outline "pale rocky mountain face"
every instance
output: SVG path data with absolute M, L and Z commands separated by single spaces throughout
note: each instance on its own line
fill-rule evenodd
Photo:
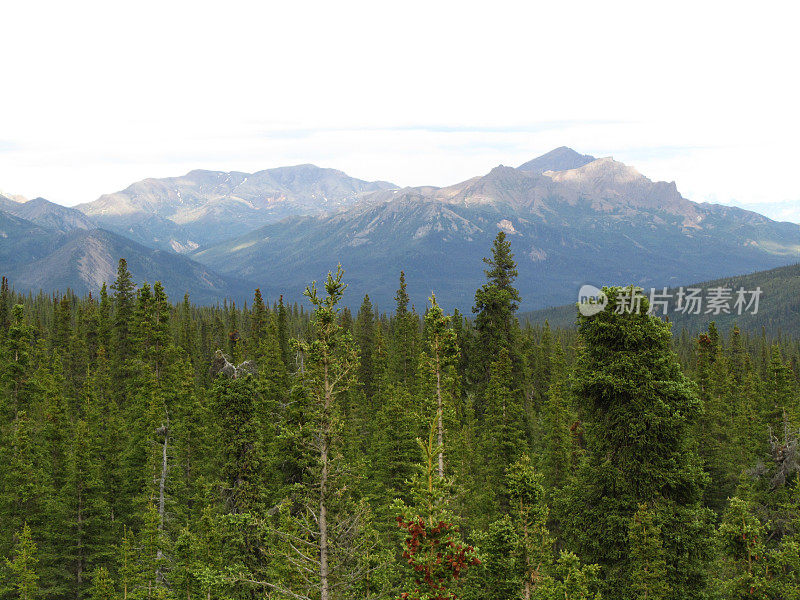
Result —
M 102 226 L 149 244 L 182 253 L 212 242 L 217 242 L 289 216 L 336 212 L 354 205 L 371 193 L 396 187 L 386 182 L 369 182 L 353 178 L 340 171 L 308 165 L 299 165 L 250 173 L 195 170 L 184 176 L 164 179 L 148 179 L 133 184 L 123 191 L 103 196 L 99 200 L 76 207 Z M 147 232 L 152 230 L 153 234 L 148 241 Z
M 23 203 L 28 201 L 28 199 L 21 195 L 17 195 L 9 193 L 4 192 L 0 189 L 0 204 L 4 200 L 8 200 L 19 203 Z
M 695 220 L 699 216 L 698 204 L 682 198 L 674 183 L 654 182 L 639 173 L 634 168 L 608 158 L 600 158 L 573 169 L 562 171 L 545 170 L 541 173 L 500 166 L 486 175 L 437 191 L 435 195 L 443 201 L 468 205 L 491 205 L 528 213 L 546 219 L 577 207 L 585 210 L 588 214 L 617 212 L 621 215 L 629 215 L 639 212 L 662 212 Z

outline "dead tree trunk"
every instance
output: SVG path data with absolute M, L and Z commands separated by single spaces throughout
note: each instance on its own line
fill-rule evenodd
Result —
M 168 469 L 168 438 L 169 432 L 167 419 L 167 424 L 160 427 L 156 433 L 163 436 L 162 449 L 162 457 L 161 474 L 159 480 L 158 519 L 158 529 L 159 539 L 163 535 L 165 516 L 165 492 Z M 161 562 L 163 559 L 163 550 L 159 541 L 159 545 L 156 556 L 156 569 L 155 576 L 157 585 L 162 585 L 164 582 L 164 576 L 161 570 Z
M 438 463 L 438 477 L 444 478 L 444 450 L 443 439 L 444 435 L 443 426 L 443 405 L 441 385 L 441 366 L 437 355 L 435 366 L 436 373 L 437 407 L 437 442 L 439 446 Z
M 329 420 L 332 395 L 328 372 L 328 365 L 324 367 L 324 403 L 320 454 L 321 466 L 320 489 L 319 524 L 320 556 L 320 600 L 329 600 L 330 589 L 329 584 L 328 543 L 327 502 L 327 486 L 329 463 L 329 438 L 330 424 Z

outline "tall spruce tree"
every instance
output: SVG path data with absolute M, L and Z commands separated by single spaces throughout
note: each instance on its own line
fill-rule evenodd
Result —
M 452 484 L 447 478 L 438 476 L 437 471 L 439 449 L 436 443 L 436 420 L 434 419 L 425 440 L 418 440 L 422 455 L 422 460 L 417 473 L 411 482 L 411 504 L 396 501 L 397 523 L 403 533 L 403 557 L 411 569 L 404 591 L 399 597 L 403 600 L 457 600 L 462 579 L 470 567 L 478 566 L 480 561 L 474 548 L 460 540 L 459 530 L 454 522 L 451 504 L 452 500 Z
M 434 295 L 429 300 L 431 305 L 425 316 L 425 328 L 426 346 L 422 359 L 432 377 L 435 391 L 437 440 L 439 451 L 437 465 L 437 473 L 439 477 L 444 477 L 445 470 L 444 449 L 445 421 L 445 408 L 451 408 L 456 395 L 457 382 L 455 376 L 454 364 L 457 359 L 459 351 L 457 344 L 456 335 L 451 326 L 451 318 L 445 316 Z
M 122 380 L 126 373 L 125 364 L 133 351 L 133 342 L 130 335 L 131 324 L 134 312 L 136 295 L 135 286 L 131 274 L 127 268 L 127 261 L 121 257 L 118 264 L 117 277 L 111 288 L 114 292 L 113 299 L 114 314 L 113 319 L 113 343 L 111 344 L 113 352 L 113 361 L 118 380 Z
M 294 519 L 294 535 L 288 543 L 301 549 L 299 553 L 291 553 L 298 568 L 297 579 L 309 582 L 318 600 L 329 600 L 357 585 L 367 568 L 364 561 L 370 543 L 368 535 L 368 517 L 363 507 L 353 502 L 347 485 L 343 480 L 341 415 L 343 399 L 354 383 L 358 370 L 358 354 L 350 332 L 344 329 L 339 318 L 339 305 L 346 286 L 343 280 L 344 270 L 339 266 L 335 274 L 328 273 L 322 296 L 313 282 L 304 293 L 314 307 L 311 322 L 313 340 L 293 340 L 294 347 L 304 358 L 299 384 L 308 402 L 307 447 L 313 452 L 308 458 L 310 466 L 306 488 L 297 500 L 302 508 Z
M 604 598 L 630 599 L 633 587 L 633 563 L 628 524 L 642 502 L 658 506 L 658 517 L 665 533 L 663 542 L 670 598 L 702 598 L 704 587 L 704 563 L 709 552 L 709 511 L 701 506 L 702 493 L 706 480 L 689 434 L 701 410 L 694 386 L 685 377 L 671 348 L 670 325 L 647 313 L 647 300 L 632 288 L 603 288 L 609 302 L 603 311 L 592 317 L 580 316 L 579 324 L 581 344 L 575 372 L 575 392 L 589 421 L 586 457 L 568 495 L 569 510 L 561 510 L 568 539 L 586 560 L 599 563 L 604 569 Z
M 478 408 L 481 419 L 486 407 L 484 396 L 491 376 L 491 369 L 499 351 L 505 349 L 511 362 L 511 378 L 508 382 L 509 387 L 519 394 L 522 388 L 522 367 L 519 349 L 519 325 L 515 316 L 521 298 L 518 291 L 513 285 L 518 273 L 509 241 L 501 230 L 495 238 L 492 248 L 492 257 L 483 259 L 488 267 L 485 271 L 487 282 L 475 293 L 475 303 L 472 310 L 476 315 L 474 324 L 476 335 L 473 355 L 471 380 L 479 400 Z
M 368 404 L 370 408 L 374 408 L 372 402 L 375 391 L 375 375 L 373 363 L 373 358 L 375 343 L 375 313 L 369 295 L 365 295 L 357 315 L 354 328 L 355 340 L 360 351 L 359 380 Z
M 577 416 L 574 411 L 572 399 L 569 389 L 562 347 L 558 343 L 552 360 L 553 371 L 551 380 L 540 415 L 542 449 L 540 458 L 541 470 L 550 490 L 557 494 L 572 478 L 581 450 L 573 432 L 578 426 Z
M 549 510 L 546 504 L 545 490 L 542 484 L 542 476 L 536 473 L 528 455 L 524 455 L 507 469 L 507 481 L 511 520 L 515 527 L 517 539 L 516 546 L 513 550 L 518 562 L 517 593 L 520 580 L 522 584 L 522 599 L 529 600 L 536 591 L 552 561 L 552 549 L 553 539 L 547 528 Z
M 26 410 L 31 402 L 33 390 L 31 382 L 30 361 L 30 352 L 31 330 L 25 321 L 24 308 L 20 303 L 13 307 L 11 322 L 3 346 L 3 360 L 2 380 L 7 392 L 0 397 L 0 407 L 5 424 L 14 419 L 19 410 Z
M 392 320 L 392 345 L 391 362 L 392 382 L 412 390 L 416 383 L 415 379 L 419 349 L 419 319 L 413 308 L 409 309 L 410 298 L 407 292 L 405 274 L 402 270 L 400 274 L 399 287 L 395 296 L 396 304 L 395 314 Z

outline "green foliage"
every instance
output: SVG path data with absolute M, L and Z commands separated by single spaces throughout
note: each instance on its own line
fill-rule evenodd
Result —
M 799 598 L 800 460 L 797 425 L 800 340 L 740 331 L 675 332 L 659 318 L 616 310 L 624 290 L 611 288 L 606 311 L 580 320 L 578 332 L 517 323 L 516 267 L 508 238 L 500 233 L 487 260 L 486 283 L 476 294 L 474 321 L 446 312 L 433 295 L 424 315 L 416 314 L 402 273 L 393 314 L 381 314 L 365 296 L 356 315 L 342 306 L 346 286 L 341 269 L 306 291 L 313 311 L 255 295 L 250 310 L 228 302 L 215 306 L 171 304 L 159 282 L 136 288 L 123 260 L 110 291 L 104 285 L 96 299 L 70 293 L 20 296 L 4 281 L 0 293 L 0 599 L 171 598 L 362 600 L 374 598 L 567 599 L 713 598 Z M 221 374 L 209 368 L 217 350 L 231 361 Z
M 770 567 L 765 544 L 766 528 L 752 512 L 752 507 L 748 502 L 734 497 L 725 512 L 717 532 L 716 539 L 721 551 L 724 578 L 718 573 L 716 583 L 723 597 L 730 598 L 773 597 L 771 592 L 772 584 L 769 572 Z
M 486 411 L 482 433 L 482 447 L 484 458 L 483 483 L 490 483 L 483 489 L 489 493 L 484 493 L 484 512 L 489 516 L 499 508 L 504 511 L 508 510 L 508 497 L 504 487 L 505 471 L 526 449 L 527 443 L 525 413 L 520 394 L 512 389 L 511 360 L 507 349 L 501 346 L 496 360 L 492 363 L 490 377 L 486 392 Z
M 575 369 L 575 392 L 590 423 L 587 454 L 570 489 L 569 500 L 574 510 L 560 509 L 568 536 L 585 558 L 605 568 L 604 596 L 611 598 L 628 598 L 633 582 L 633 563 L 628 529 L 630 520 L 641 503 L 657 503 L 665 516 L 664 530 L 673 534 L 663 542 L 672 597 L 699 598 L 703 591 L 703 562 L 708 553 L 708 511 L 700 505 L 706 479 L 691 443 L 690 431 L 699 415 L 701 406 L 693 385 L 684 375 L 670 347 L 671 337 L 669 325 L 647 313 L 647 299 L 641 298 L 642 310 L 624 310 L 636 293 L 635 288 L 605 288 L 609 301 L 605 310 L 592 317 L 581 317 L 579 327 L 581 342 Z M 692 525 L 691 538 L 686 530 L 670 529 L 678 522 Z
M 1 408 L 4 419 L 12 419 L 20 409 L 25 409 L 29 403 L 32 391 L 30 381 L 30 328 L 25 322 L 23 305 L 17 303 L 12 310 L 11 322 L 4 340 L 3 350 L 4 366 L 2 373 L 2 378 L 6 391 L 2 398 Z
M 420 358 L 420 363 L 426 367 L 430 389 L 435 399 L 437 442 L 439 448 L 437 473 L 440 477 L 444 476 L 445 470 L 444 448 L 445 430 L 445 411 L 451 413 L 457 391 L 457 378 L 454 367 L 459 352 L 456 335 L 450 324 L 450 317 L 445 316 L 434 295 L 429 300 L 431 305 L 424 318 L 425 347 Z
M 390 364 L 390 375 L 392 383 L 403 386 L 410 390 L 414 388 L 419 348 L 419 318 L 413 310 L 409 310 L 409 298 L 406 287 L 405 275 L 402 270 L 400 274 L 399 288 L 395 297 L 396 303 L 396 310 L 391 329 L 392 350 Z
M 492 247 L 492 257 L 482 259 L 490 267 L 484 271 L 488 281 L 476 292 L 473 311 L 476 315 L 475 326 L 477 337 L 476 358 L 473 377 L 477 384 L 489 382 L 490 368 L 496 354 L 501 348 L 505 348 L 513 361 L 518 361 L 517 334 L 518 324 L 514 315 L 521 298 L 513 283 L 518 274 L 510 244 L 503 231 L 499 231 Z
M 220 374 L 214 384 L 214 412 L 220 420 L 219 439 L 222 460 L 220 467 L 221 493 L 227 508 L 232 513 L 245 513 L 258 507 L 262 488 L 259 479 L 265 465 L 261 440 L 259 433 L 264 426 L 256 413 L 256 382 L 251 375 L 230 379 Z
M 24 524 L 19 534 L 11 559 L 6 559 L 6 566 L 10 574 L 8 584 L 10 593 L 20 600 L 32 600 L 41 596 L 38 581 L 37 566 L 39 561 L 37 555 L 37 546 L 32 538 L 31 531 L 27 524 Z
M 600 584 L 601 580 L 599 574 L 601 569 L 596 565 L 581 565 L 579 558 L 574 553 L 562 551 L 553 568 L 553 574 L 544 578 L 541 583 L 531 596 L 532 600 L 601 600 Z
M 117 598 L 117 594 L 114 587 L 114 583 L 108 571 L 105 567 L 100 567 L 95 572 L 92 578 L 90 600 L 111 600 Z
M 667 576 L 667 568 L 662 540 L 662 528 L 656 521 L 656 510 L 645 504 L 640 504 L 629 525 L 629 543 L 630 547 L 632 591 L 640 598 L 656 600 L 667 598 L 671 592 Z
M 441 448 L 435 443 L 436 420 L 431 425 L 427 440 L 418 440 L 423 457 L 418 472 L 411 482 L 411 503 L 407 505 L 401 501 L 396 502 L 397 522 L 404 535 L 402 556 L 411 569 L 407 591 L 400 594 L 401 600 L 456 600 L 463 576 L 469 568 L 481 564 L 474 547 L 460 541 L 458 528 L 452 522 L 453 516 L 450 509 L 450 484 L 446 478 L 437 474 L 437 457 Z

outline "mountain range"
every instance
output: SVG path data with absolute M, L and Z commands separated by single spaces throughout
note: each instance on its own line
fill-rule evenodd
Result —
M 516 167 L 498 166 L 487 173 L 450 186 L 399 187 L 383 181 L 366 182 L 336 170 L 304 165 L 247 173 L 194 170 L 181 177 L 144 180 L 71 209 L 39 198 L 25 202 L 0 196 L 0 269 L 18 289 L 56 289 L 96 290 L 101 281 L 111 281 L 117 258 L 125 255 L 137 280 L 162 280 L 171 294 L 190 293 L 196 302 L 245 297 L 256 287 L 297 300 L 308 282 L 321 279 L 341 261 L 350 287 L 345 300 L 354 307 L 367 292 L 380 309 L 391 310 L 400 269 L 405 270 L 411 296 L 420 309 L 432 290 L 443 305 L 469 311 L 476 290 L 485 280 L 482 261 L 498 231 L 506 231 L 517 259 L 523 310 L 571 303 L 582 283 L 671 286 L 767 269 L 800 261 L 800 224 L 776 222 L 754 212 L 721 205 L 694 202 L 683 197 L 674 182 L 652 181 L 634 169 L 609 157 L 598 158 L 561 147 Z
M 147 179 L 133 184 L 119 192 L 102 196 L 98 200 L 75 207 L 98 225 L 154 247 L 169 249 L 182 253 L 243 233 L 248 230 L 292 216 L 324 213 L 348 208 L 372 192 L 397 187 L 385 182 L 368 182 L 353 178 L 340 171 L 320 168 L 313 165 L 301 165 L 260 171 L 253 173 L 194 170 L 184 176 L 161 179 Z

